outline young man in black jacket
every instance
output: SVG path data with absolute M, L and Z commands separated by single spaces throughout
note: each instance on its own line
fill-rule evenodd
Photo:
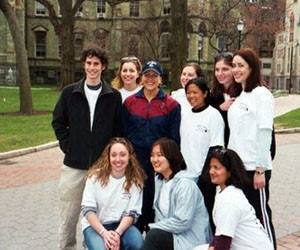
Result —
M 85 78 L 64 88 L 54 109 L 52 125 L 59 143 L 61 150 L 65 153 L 64 161 L 64 165 L 62 166 L 59 187 L 60 203 L 60 217 L 59 248 L 67 250 L 72 249 L 76 249 L 76 227 L 80 212 L 82 195 L 85 183 L 86 172 L 99 157 L 109 140 L 113 137 L 122 135 L 121 111 L 122 107 L 122 100 L 119 92 L 103 81 L 102 76 L 103 71 L 107 68 L 108 60 L 105 52 L 93 45 L 82 52 L 82 61 L 84 65 L 85 74 Z

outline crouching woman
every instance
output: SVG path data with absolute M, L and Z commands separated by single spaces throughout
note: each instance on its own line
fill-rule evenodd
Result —
M 155 223 L 149 223 L 150 230 L 146 236 L 143 249 L 148 250 L 162 249 L 167 250 L 189 250 L 197 245 L 209 242 L 210 238 L 210 232 L 209 221 L 207 212 L 202 195 L 191 174 L 185 171 L 186 167 L 184 160 L 176 143 L 170 139 L 162 138 L 153 143 L 150 159 L 154 170 L 157 174 L 155 181 L 155 197 L 154 199 Z
M 144 180 L 144 174 L 137 161 L 131 144 L 123 138 L 113 138 L 106 147 L 101 156 L 94 166 L 90 169 L 83 194 L 82 205 L 83 218 L 82 223 L 83 233 L 85 242 L 89 250 L 104 250 L 108 249 L 115 250 L 123 249 L 134 250 L 140 250 L 144 242 L 142 236 L 138 230 L 133 224 L 141 213 L 142 201 L 142 191 Z

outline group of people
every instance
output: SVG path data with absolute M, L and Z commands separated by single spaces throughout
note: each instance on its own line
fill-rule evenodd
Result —
M 82 52 L 85 75 L 83 79 L 64 88 L 54 109 L 52 124 L 61 149 L 65 155 L 59 184 L 60 204 L 60 249 L 76 249 L 76 227 L 81 211 L 84 243 L 88 249 L 142 249 L 146 250 L 165 249 L 175 250 L 204 249 L 215 250 L 238 249 L 276 249 L 275 235 L 268 203 L 269 195 L 269 183 L 272 167 L 271 160 L 274 155 L 273 118 L 273 97 L 261 79 L 259 58 L 251 48 L 240 49 L 233 54 L 227 52 L 215 56 L 213 81 L 211 91 L 199 64 L 187 63 L 182 70 L 180 79 L 182 87 L 169 95 L 162 90 L 162 68 L 158 61 L 151 60 L 142 65 L 139 59 L 133 56 L 122 58 L 115 78 L 110 85 L 103 80 L 103 72 L 109 67 L 106 53 L 93 44 Z

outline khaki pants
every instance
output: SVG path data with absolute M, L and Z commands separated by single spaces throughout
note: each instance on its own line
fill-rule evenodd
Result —
M 59 240 L 59 249 L 66 250 L 76 250 L 76 228 L 81 209 L 82 194 L 84 189 L 86 179 L 86 175 L 87 171 L 83 170 L 74 169 L 67 166 L 63 165 L 61 169 L 61 173 L 59 185 L 60 208 L 60 217 Z

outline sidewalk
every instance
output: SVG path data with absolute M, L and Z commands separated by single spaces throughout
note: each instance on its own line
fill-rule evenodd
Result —
M 290 111 L 295 109 L 300 108 L 300 95 L 285 95 L 287 96 L 283 96 L 275 98 L 275 117 L 279 116 Z

